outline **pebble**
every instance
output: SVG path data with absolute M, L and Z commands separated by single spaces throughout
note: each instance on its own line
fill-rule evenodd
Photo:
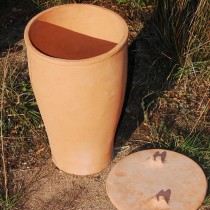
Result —
M 13 7 L 12 10 L 13 12 L 17 12 L 18 11 L 17 8 Z
M 17 12 L 22 11 L 22 9 L 18 9 L 14 7 L 12 8 L 12 12 Z

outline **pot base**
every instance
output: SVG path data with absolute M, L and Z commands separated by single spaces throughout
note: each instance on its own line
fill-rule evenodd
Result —
M 64 166 L 57 164 L 54 158 L 52 156 L 52 161 L 58 169 L 66 173 L 72 174 L 73 175 L 77 175 L 84 176 L 96 174 L 101 172 L 108 166 L 109 166 L 113 159 L 113 155 L 112 158 L 107 160 L 108 161 L 103 161 L 103 163 L 98 163 L 96 167 L 96 165 L 89 166 L 85 165 L 82 169 L 81 167 L 85 164 L 78 163 L 76 168 L 74 163 L 74 167 L 69 166 L 69 168 L 66 167 L 66 165 Z

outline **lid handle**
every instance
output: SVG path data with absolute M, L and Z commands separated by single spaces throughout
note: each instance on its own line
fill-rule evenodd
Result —
M 170 208 L 169 203 L 168 205 L 171 195 L 171 190 L 169 189 L 165 190 L 166 191 L 162 190 L 155 195 L 151 200 L 150 203 L 151 201 L 152 208 L 162 210 L 169 210 Z
M 154 157 L 154 161 L 157 161 L 157 158 L 160 158 L 161 162 L 164 163 L 167 155 L 167 152 L 165 151 L 161 153 L 158 151 L 152 156 Z
M 171 195 L 171 189 L 166 189 L 168 190 L 163 191 L 165 190 L 162 190 L 158 193 L 156 195 L 157 201 L 160 201 L 161 199 L 161 198 L 165 200 L 167 204 L 168 202 L 169 204 L 169 202 Z
M 162 153 L 158 151 L 153 155 L 153 156 L 149 158 L 149 162 L 148 166 L 154 168 L 158 168 L 156 167 L 160 168 L 164 167 L 164 163 L 166 159 L 167 153 L 168 152 L 164 151 Z

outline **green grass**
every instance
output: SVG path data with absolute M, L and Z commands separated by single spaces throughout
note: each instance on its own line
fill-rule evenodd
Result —
M 4 197 L 0 196 L 0 206 L 2 209 L 3 210 L 10 210 L 14 209 L 14 208 L 18 202 L 21 198 L 21 194 L 20 194 L 16 192 L 16 194 L 14 196 L 10 197 L 7 198 L 9 199 L 2 198 Z
M 28 136 L 29 131 L 33 136 L 37 131 L 33 128 L 39 127 L 41 123 L 41 119 L 29 80 L 26 60 L 25 62 L 17 61 L 17 58 L 13 55 L 8 53 L 8 56 L 4 58 L 2 62 L 4 67 L 3 67 L 5 74 L 5 81 L 3 81 L 4 86 L 5 84 L 4 91 L 3 108 L 2 112 L 4 117 L 3 116 L 3 120 L 2 127 L 4 136 L 14 136 L 12 137 Z

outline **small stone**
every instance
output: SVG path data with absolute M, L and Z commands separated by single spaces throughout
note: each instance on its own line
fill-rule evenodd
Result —
M 22 11 L 22 9 L 18 9 L 14 7 L 12 8 L 12 12 L 18 12 Z
M 18 11 L 17 8 L 13 7 L 12 10 L 12 12 L 17 12 Z

